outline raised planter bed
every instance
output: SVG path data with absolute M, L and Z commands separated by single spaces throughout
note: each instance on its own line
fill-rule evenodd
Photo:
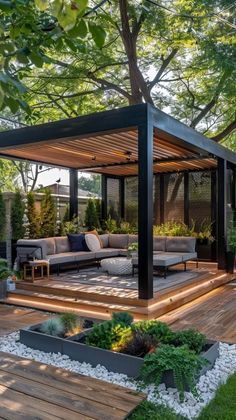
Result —
M 89 363 L 94 367 L 99 364 L 106 367 L 110 371 L 125 374 L 132 378 L 137 378 L 139 374 L 140 369 L 144 362 L 142 358 L 111 351 L 95 347 L 89 346 L 84 343 L 86 335 L 92 330 L 88 329 L 79 334 L 66 338 L 53 337 L 36 331 L 39 327 L 39 325 L 31 327 L 20 330 L 20 342 L 32 348 L 40 350 L 68 355 L 73 360 Z M 219 342 L 208 341 L 206 350 L 201 355 L 209 362 L 200 371 L 199 376 L 203 375 L 208 370 L 212 368 L 216 359 L 219 355 Z M 174 383 L 172 371 L 164 373 L 163 380 L 167 387 L 174 387 Z

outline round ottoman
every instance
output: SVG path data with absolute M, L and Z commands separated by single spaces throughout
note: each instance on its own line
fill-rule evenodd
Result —
M 132 273 L 132 260 L 124 257 L 119 257 L 121 258 L 109 258 L 101 260 L 101 268 L 109 274 L 121 276 L 124 275 L 131 275 Z

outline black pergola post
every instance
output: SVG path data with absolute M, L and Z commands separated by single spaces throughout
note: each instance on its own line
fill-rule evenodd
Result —
M 102 174 L 101 177 L 101 196 L 102 200 L 101 204 L 101 209 L 102 219 L 105 220 L 107 219 L 107 179 L 106 175 Z
M 125 179 L 124 177 L 120 177 L 120 215 L 121 219 L 124 219 L 125 217 Z
M 153 123 L 147 117 L 147 121 L 138 127 L 138 151 L 139 155 L 138 159 L 139 163 L 138 186 L 138 222 L 139 244 L 138 254 L 139 266 L 138 286 L 140 299 L 149 299 L 153 298 Z
M 217 249 L 218 269 L 226 269 L 226 251 L 227 229 L 227 161 L 224 159 L 218 157 L 218 195 L 217 193 L 218 209 L 217 220 L 218 232 L 217 238 L 218 240 L 217 245 Z
M 69 208 L 69 212 L 70 220 L 74 219 L 73 218 L 78 216 L 78 174 L 76 169 L 70 169 L 69 174 L 70 172 L 70 189 Z

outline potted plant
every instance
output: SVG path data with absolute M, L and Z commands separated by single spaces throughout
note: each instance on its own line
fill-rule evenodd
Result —
M 17 272 L 8 268 L 6 259 L 0 259 L 0 299 L 4 299 L 6 296 L 8 290 L 14 290 L 15 288 L 15 283 L 14 283 L 18 276 Z
M 133 242 L 133 243 L 129 245 L 128 250 L 127 257 L 129 258 L 133 258 L 131 257 L 137 256 L 138 248 L 138 242 Z
M 227 251 L 227 272 L 233 274 L 234 274 L 234 271 L 236 263 L 236 257 L 235 259 L 236 253 L 236 227 L 234 223 L 232 222 L 229 227 L 228 229 L 228 233 L 227 238 L 228 236 Z

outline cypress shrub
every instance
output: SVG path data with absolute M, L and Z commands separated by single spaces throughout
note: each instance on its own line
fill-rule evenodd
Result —
M 98 229 L 100 226 L 96 205 L 93 199 L 89 199 L 88 202 L 86 209 L 85 216 L 85 226 L 90 230 L 94 229 Z
M 44 194 L 41 205 L 41 226 L 40 233 L 41 237 L 50 237 L 55 236 L 56 228 L 56 209 L 55 204 L 53 198 L 49 189 L 45 189 Z
M 35 201 L 35 196 L 33 192 L 29 192 L 27 195 L 28 218 L 29 224 L 29 238 L 32 239 L 36 239 L 40 237 L 40 219 L 38 214 L 36 210 Z
M 24 237 L 25 231 L 25 229 L 23 225 L 23 219 L 25 207 L 22 198 L 20 191 L 16 191 L 16 192 L 13 199 L 11 211 L 11 217 L 12 235 L 12 239 L 15 241 Z
M 2 192 L 0 192 L 0 239 L 1 241 L 5 239 L 5 235 L 6 217 L 6 210 L 5 203 L 3 197 Z

